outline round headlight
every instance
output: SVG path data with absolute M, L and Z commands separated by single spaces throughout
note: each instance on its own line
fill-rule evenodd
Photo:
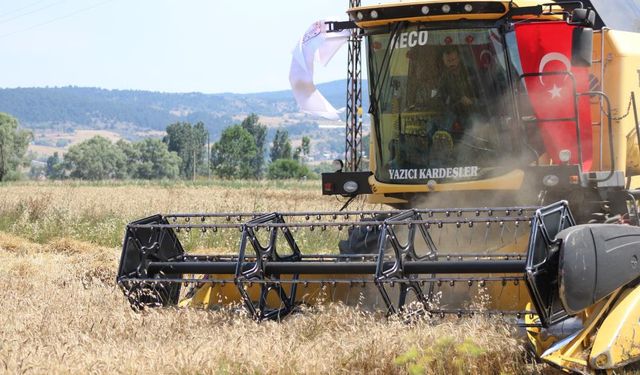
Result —
M 467 12 L 471 12 L 473 10 L 473 6 L 470 4 L 465 4 L 464 9 Z
M 566 149 L 564 149 L 559 151 L 559 155 L 558 155 L 561 162 L 566 163 L 571 159 L 571 151 Z
M 426 15 L 428 14 L 430 10 L 428 6 L 422 6 L 421 10 L 422 14 Z
M 346 181 L 343 185 L 343 190 L 348 193 L 353 193 L 357 191 L 359 186 L 357 182 L 353 181 Z
M 547 175 L 545 176 L 544 176 L 542 181 L 545 186 L 549 187 L 556 186 L 559 182 L 559 177 L 555 175 Z
M 451 9 L 450 5 L 446 4 L 442 6 L 442 12 L 445 13 L 449 13 Z
M 371 18 L 373 19 L 377 19 L 378 17 L 378 12 L 376 10 L 372 10 L 370 14 Z
M 357 15 L 358 20 L 363 20 L 364 16 L 365 15 L 361 12 L 357 12 L 356 17 Z
M 428 189 L 433 191 L 435 188 L 437 184 L 438 183 L 434 180 L 428 180 L 427 185 Z

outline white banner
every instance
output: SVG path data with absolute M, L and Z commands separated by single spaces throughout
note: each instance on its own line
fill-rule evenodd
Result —
M 314 22 L 297 44 L 292 53 L 292 59 L 289 78 L 294 97 L 301 111 L 333 120 L 339 120 L 339 111 L 332 106 L 317 89 L 313 81 L 314 65 L 316 61 L 325 66 L 348 39 L 350 34 L 350 30 L 345 30 L 338 32 L 327 32 L 326 23 L 322 20 Z

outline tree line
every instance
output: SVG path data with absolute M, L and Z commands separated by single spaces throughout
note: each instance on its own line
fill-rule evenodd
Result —
M 13 117 L 5 113 L 0 113 L 0 181 L 19 179 L 20 168 L 28 165 L 28 161 L 25 157 L 29 143 L 33 137 L 32 133 L 26 130 L 19 129 L 18 121 Z
M 146 139 L 136 142 L 121 140 L 114 143 L 103 137 L 97 136 L 69 147 L 68 151 L 62 156 L 57 153 L 47 159 L 45 174 L 48 179 L 76 179 L 91 180 L 114 179 L 195 179 L 201 176 L 214 176 L 227 179 L 259 179 L 265 177 L 272 179 L 305 178 L 312 176 L 311 172 L 304 162 L 310 153 L 311 143 L 309 137 L 303 137 L 301 145 L 293 149 L 286 130 L 278 129 L 269 150 L 267 164 L 266 155 L 267 127 L 259 122 L 259 117 L 255 114 L 251 114 L 240 123 L 228 127 L 223 131 L 219 140 L 210 146 L 208 131 L 202 122 L 195 123 L 179 122 L 168 125 L 163 139 Z

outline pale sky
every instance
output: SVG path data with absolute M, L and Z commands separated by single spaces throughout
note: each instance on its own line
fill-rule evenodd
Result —
M 297 41 L 315 20 L 345 18 L 349 0 L 247 0 L 0 0 L 0 88 L 24 87 L 67 86 L 97 87 L 111 89 L 133 89 L 169 92 L 244 93 L 289 89 L 288 74 L 292 50 Z M 326 67 L 316 69 L 316 83 L 346 78 L 346 45 Z M 363 4 L 373 3 L 365 0 Z

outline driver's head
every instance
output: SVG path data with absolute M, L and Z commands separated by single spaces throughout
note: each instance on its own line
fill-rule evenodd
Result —
M 443 53 L 442 57 L 443 63 L 446 69 L 449 70 L 455 70 L 460 65 L 460 61 L 458 51 L 455 49 L 446 49 Z

